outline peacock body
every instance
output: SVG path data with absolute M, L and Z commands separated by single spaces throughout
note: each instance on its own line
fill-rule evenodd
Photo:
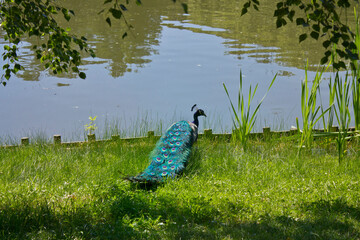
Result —
M 202 109 L 197 109 L 194 115 L 194 122 L 182 121 L 176 122 L 170 126 L 159 140 L 149 157 L 150 163 L 148 167 L 141 173 L 135 176 L 126 178 L 133 182 L 151 183 L 164 181 L 167 178 L 173 178 L 182 173 L 189 159 L 194 142 L 196 142 L 198 133 L 198 116 L 206 116 Z M 195 104 L 192 109 L 196 108 Z

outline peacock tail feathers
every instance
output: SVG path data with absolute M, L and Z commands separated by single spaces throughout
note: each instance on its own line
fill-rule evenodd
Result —
M 161 182 L 168 178 L 173 178 L 182 173 L 187 163 L 191 153 L 191 147 L 196 140 L 197 130 L 197 126 L 186 121 L 182 121 L 175 123 L 167 129 L 165 133 L 159 140 L 149 157 L 150 163 L 148 167 L 141 173 L 136 176 L 127 178 L 129 180 L 133 182 Z

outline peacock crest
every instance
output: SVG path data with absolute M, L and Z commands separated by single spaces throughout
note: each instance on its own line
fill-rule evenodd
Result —
M 196 110 L 194 114 L 194 122 L 182 121 L 176 122 L 170 126 L 159 140 L 149 157 L 150 163 L 148 167 L 141 173 L 136 176 L 125 178 L 133 182 L 149 183 L 160 182 L 164 181 L 167 177 L 173 178 L 182 173 L 190 157 L 192 146 L 197 139 L 198 119 L 199 116 L 206 116 L 202 109 L 197 109 L 196 104 L 191 108 Z

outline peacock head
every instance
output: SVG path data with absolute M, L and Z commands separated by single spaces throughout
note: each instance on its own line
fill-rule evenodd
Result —
M 193 106 L 191 110 L 192 111 L 195 109 L 196 110 L 194 114 L 195 119 L 196 118 L 200 116 L 204 116 L 207 117 L 205 113 L 202 109 L 198 109 L 196 106 L 196 104 L 194 105 Z
M 198 116 L 203 116 L 207 117 L 203 110 L 201 109 L 199 109 L 194 113 Z

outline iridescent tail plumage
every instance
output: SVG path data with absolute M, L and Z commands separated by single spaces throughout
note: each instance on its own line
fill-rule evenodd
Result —
M 191 125 L 192 123 L 185 121 L 180 121 L 172 125 L 159 140 L 150 155 L 150 165 L 141 173 L 132 177 L 128 177 L 127 179 L 133 182 L 152 183 L 157 182 L 161 182 L 168 178 L 173 178 L 182 173 L 189 159 L 193 143 L 196 141 L 196 136 L 197 128 Z

